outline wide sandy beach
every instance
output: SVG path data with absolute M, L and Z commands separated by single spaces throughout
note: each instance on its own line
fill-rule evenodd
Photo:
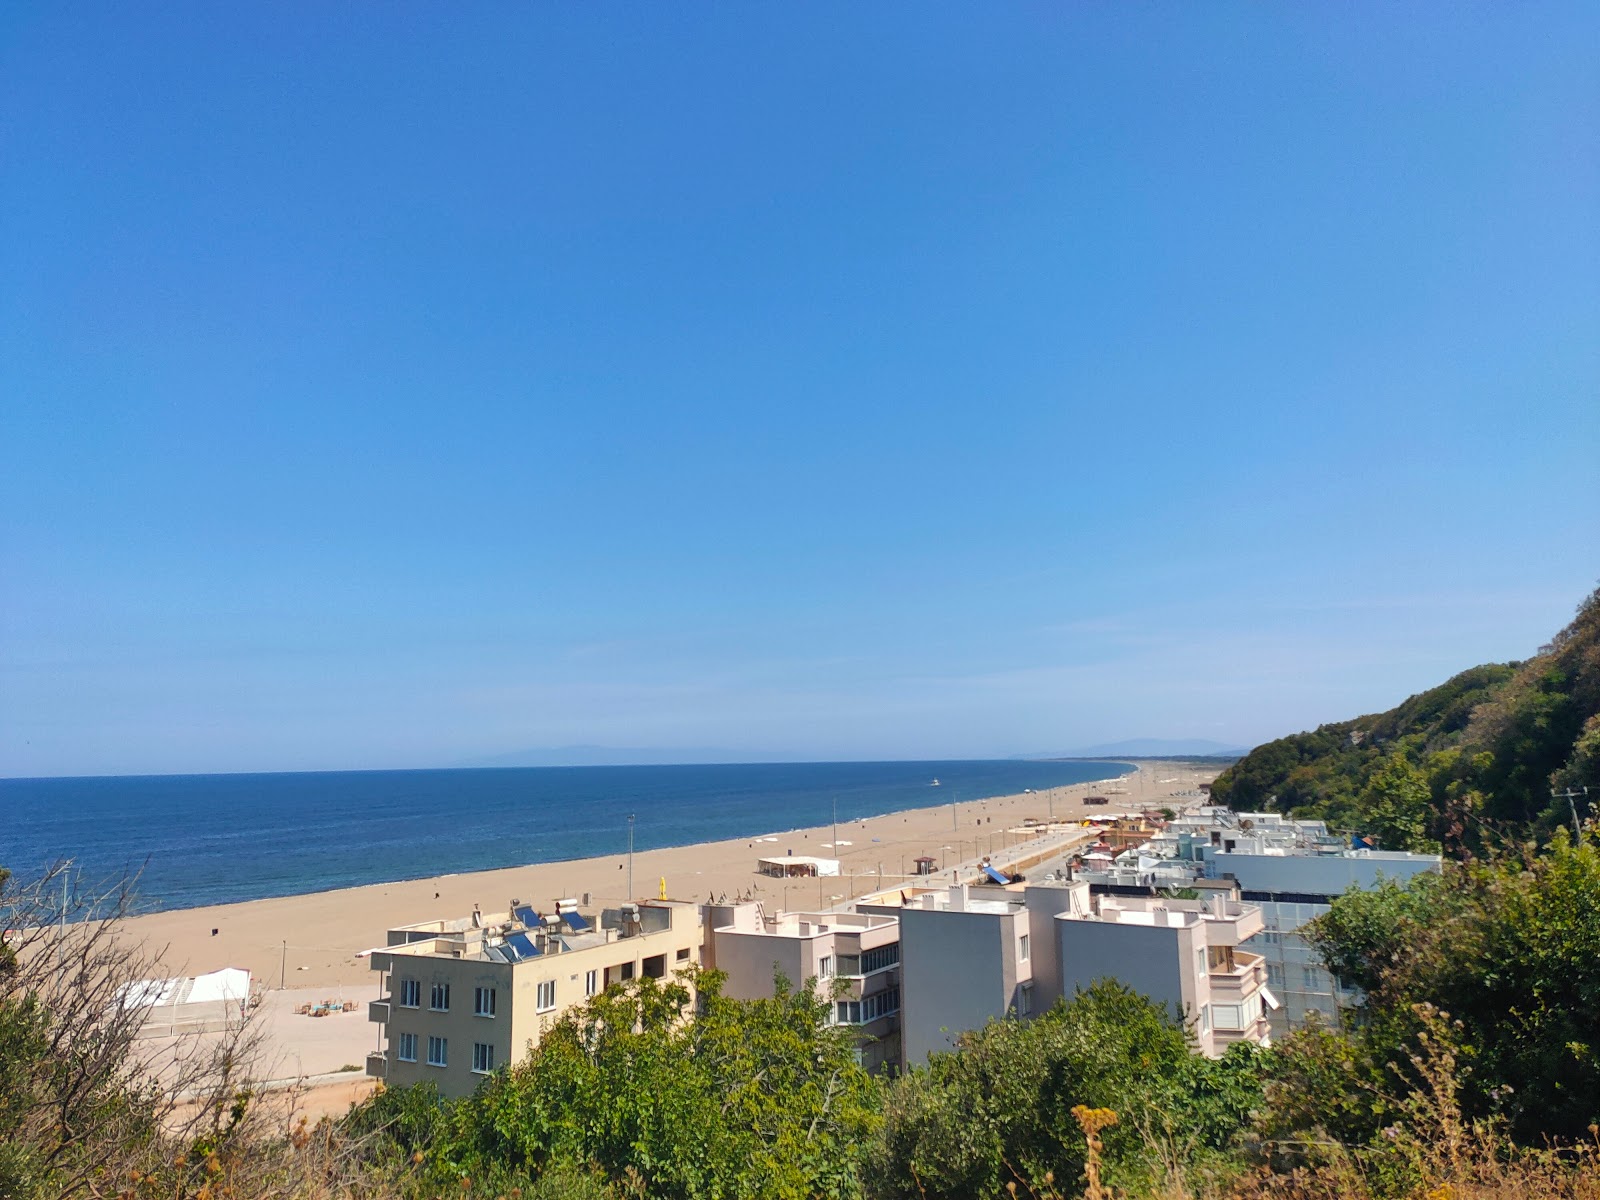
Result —
M 1160 806 L 1178 798 L 1193 801 L 1194 789 L 1217 773 L 1214 763 L 1138 762 L 1138 770 L 1122 778 L 982 801 L 941 804 L 838 825 L 838 848 L 830 826 L 785 830 L 784 813 L 773 812 L 767 841 L 748 838 L 637 852 L 633 863 L 634 895 L 704 902 L 710 896 L 752 894 L 773 909 L 817 909 L 907 878 L 917 855 L 933 855 L 940 868 L 992 854 L 1000 860 L 1025 819 L 1067 818 Z M 131 919 L 129 931 L 163 952 L 171 974 L 192 974 L 230 966 L 250 969 L 258 986 L 338 990 L 372 983 L 364 950 L 384 944 L 386 929 L 409 923 L 468 914 L 476 902 L 486 911 L 503 910 L 512 897 L 542 906 L 559 897 L 589 895 L 596 907 L 626 899 L 626 857 L 606 856 L 151 914 Z M 841 859 L 841 876 L 787 881 L 763 877 L 754 871 L 757 857 L 791 853 Z M 1107 794 L 1109 806 L 1085 810 L 1084 796 Z

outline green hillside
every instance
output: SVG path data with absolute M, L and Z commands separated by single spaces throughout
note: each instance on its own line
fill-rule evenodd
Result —
M 1582 603 L 1573 622 L 1527 662 L 1476 666 L 1386 712 L 1324 726 L 1260 746 L 1214 781 L 1212 796 L 1237 810 L 1272 810 L 1328 820 L 1335 828 L 1374 836 L 1387 848 L 1470 850 L 1507 838 L 1544 837 L 1558 824 L 1569 823 L 1575 803 L 1582 818 L 1591 815 L 1581 794 L 1574 802 L 1553 793 L 1590 788 L 1589 802 L 1600 801 L 1600 593 L 1599 589 Z

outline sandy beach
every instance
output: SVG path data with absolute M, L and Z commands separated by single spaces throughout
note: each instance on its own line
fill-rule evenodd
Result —
M 769 841 L 747 838 L 637 852 L 633 864 L 634 894 L 640 898 L 660 896 L 700 902 L 717 895 L 754 895 L 772 908 L 817 909 L 907 878 L 917 855 L 932 854 L 941 868 L 1001 853 L 1016 841 L 1024 819 L 1070 818 L 1162 806 L 1212 779 L 1217 769 L 1213 763 L 1137 762 L 1137 770 L 1123 778 L 979 801 L 940 804 L 837 825 L 839 846 L 832 849 L 833 829 L 827 825 L 783 831 L 782 813 L 774 813 Z M 486 911 L 503 909 L 512 897 L 536 904 L 588 893 L 593 905 L 614 904 L 627 896 L 626 856 L 597 857 L 151 914 L 130 919 L 128 931 L 159 950 L 172 974 L 192 974 L 230 966 L 249 968 L 259 986 L 333 989 L 369 985 L 373 978 L 359 952 L 383 944 L 387 928 L 434 918 L 467 915 L 476 902 Z M 757 857 L 790 853 L 841 859 L 841 876 L 787 881 L 763 877 L 754 871 Z M 1084 809 L 1084 796 L 1107 794 L 1108 807 Z

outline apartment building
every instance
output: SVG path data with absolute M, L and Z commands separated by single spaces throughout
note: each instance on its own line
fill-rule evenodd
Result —
M 416 924 L 389 930 L 385 948 L 370 954 L 371 969 L 382 973 L 381 998 L 369 1005 L 369 1019 L 382 1025 L 385 1048 L 368 1056 L 366 1072 L 395 1087 L 431 1080 L 446 1097 L 470 1095 L 485 1075 L 524 1056 L 564 1012 L 618 982 L 638 977 L 668 978 L 676 971 L 701 961 L 703 932 L 698 905 L 669 901 L 640 901 L 585 914 L 575 900 L 560 900 L 549 915 L 514 901 L 506 912 Z
M 1175 1018 L 1192 1024 L 1200 1051 L 1217 1056 L 1234 1040 L 1269 1041 L 1262 1010 L 1276 1002 L 1267 989 L 1262 958 L 1239 945 L 1262 928 L 1260 909 L 1220 895 L 1209 901 L 1146 902 L 1138 898 L 1096 897 L 1085 882 L 1059 880 L 989 887 L 964 885 L 907 895 L 904 904 L 861 905 L 866 912 L 899 914 L 903 981 L 902 1044 L 905 1063 L 915 1065 L 932 1052 L 949 1049 L 963 1033 L 1010 1014 L 1030 1018 L 1099 979 L 1113 978 L 1169 1007 Z
M 1062 995 L 1070 995 L 1108 976 L 1168 1007 L 1175 1018 L 1189 1022 L 1199 1051 L 1207 1056 L 1218 1057 L 1235 1041 L 1270 1044 L 1270 1028 L 1265 1014 L 1279 1002 L 1268 986 L 1263 956 L 1240 947 L 1264 928 L 1260 907 L 1215 895 L 1205 900 L 1173 900 L 1160 897 L 1097 896 L 1091 911 L 1062 913 L 1055 923 Z
M 873 1073 L 896 1073 L 901 1065 L 900 1013 L 903 1001 L 899 923 L 895 917 L 854 912 L 804 912 L 767 915 L 760 902 L 706 906 L 706 964 L 725 973 L 724 994 L 735 999 L 754 999 L 772 996 L 777 972 L 797 987 L 810 979 L 832 1006 L 831 1021 L 849 1027 L 855 1036 L 858 1060 Z
M 1238 899 L 1261 908 L 1263 927 L 1244 948 L 1262 956 L 1269 987 L 1281 1003 L 1266 1013 L 1273 1033 L 1281 1037 L 1314 1017 L 1336 1023 L 1340 1011 L 1360 1002 L 1359 994 L 1334 978 L 1300 931 L 1310 920 L 1328 911 L 1334 898 L 1352 886 L 1371 889 L 1384 879 L 1404 883 L 1419 872 L 1440 869 L 1440 856 L 1374 849 L 1330 832 L 1323 821 L 1292 819 L 1277 813 L 1238 812 L 1209 805 L 1181 815 L 1141 847 L 1072 873 L 1100 893 L 1126 893 L 1140 890 L 1202 887 L 1210 881 L 1230 883 L 1238 889 Z

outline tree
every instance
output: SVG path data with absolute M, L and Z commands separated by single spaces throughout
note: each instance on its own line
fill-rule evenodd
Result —
M 1201 1058 L 1191 1051 L 1186 1034 L 1165 1009 L 1113 981 L 1104 980 L 1032 1021 L 1001 1020 L 962 1037 L 955 1049 L 897 1081 L 886 1097 L 883 1131 L 870 1163 L 871 1193 L 889 1200 L 917 1197 L 990 1197 L 1004 1194 L 1007 1183 L 1037 1189 L 1050 1179 L 1058 1190 L 1076 1181 L 1084 1170 L 1084 1139 L 1071 1110 L 1079 1106 L 1117 1111 L 1118 1123 L 1105 1131 L 1108 1178 L 1122 1186 L 1148 1178 L 1160 1147 L 1171 1160 L 1189 1164 L 1230 1144 L 1261 1100 L 1261 1071 L 1268 1057 L 1247 1046 L 1236 1047 L 1220 1061 Z
M 160 1172 L 183 1179 L 201 1171 L 196 1153 L 208 1154 L 245 1133 L 248 1105 L 239 1102 L 240 1068 L 249 1058 L 255 1035 L 243 1022 L 219 1039 L 164 1048 L 158 1063 L 155 1044 L 138 1040 L 150 1009 L 129 999 L 131 985 L 153 976 L 158 958 L 123 936 L 123 922 L 132 901 L 132 880 L 123 880 L 102 891 L 84 895 L 62 865 L 27 883 L 0 872 L 0 1196 L 61 1197 L 101 1194 L 108 1180 Z
M 738 1002 L 722 996 L 720 974 L 693 969 L 666 983 L 647 978 L 616 986 L 563 1017 L 524 1061 L 491 1077 L 472 1098 L 444 1108 L 442 1122 L 412 1112 L 407 1145 L 423 1155 L 430 1180 L 440 1183 L 469 1179 L 488 1191 L 557 1173 L 596 1170 L 602 1178 L 642 1195 L 677 1198 L 748 1197 L 854 1197 L 860 1194 L 858 1155 L 876 1123 L 876 1085 L 854 1060 L 849 1030 L 828 1024 L 829 1006 L 806 987 L 792 989 L 781 978 L 773 998 Z M 387 1095 L 351 1117 L 350 1128 L 381 1128 L 398 1102 Z
M 1356 1037 L 1374 1062 L 1401 1063 L 1416 1049 L 1419 1006 L 1432 1006 L 1459 1022 L 1465 1075 L 1461 1099 L 1468 1116 L 1504 1115 L 1518 1138 L 1580 1139 L 1600 1116 L 1600 848 L 1592 834 L 1575 844 L 1559 829 L 1547 852 L 1447 867 L 1440 878 L 1417 877 L 1406 889 L 1387 885 L 1368 893 L 1347 893 L 1307 929 L 1309 938 L 1335 973 L 1368 992 Z

